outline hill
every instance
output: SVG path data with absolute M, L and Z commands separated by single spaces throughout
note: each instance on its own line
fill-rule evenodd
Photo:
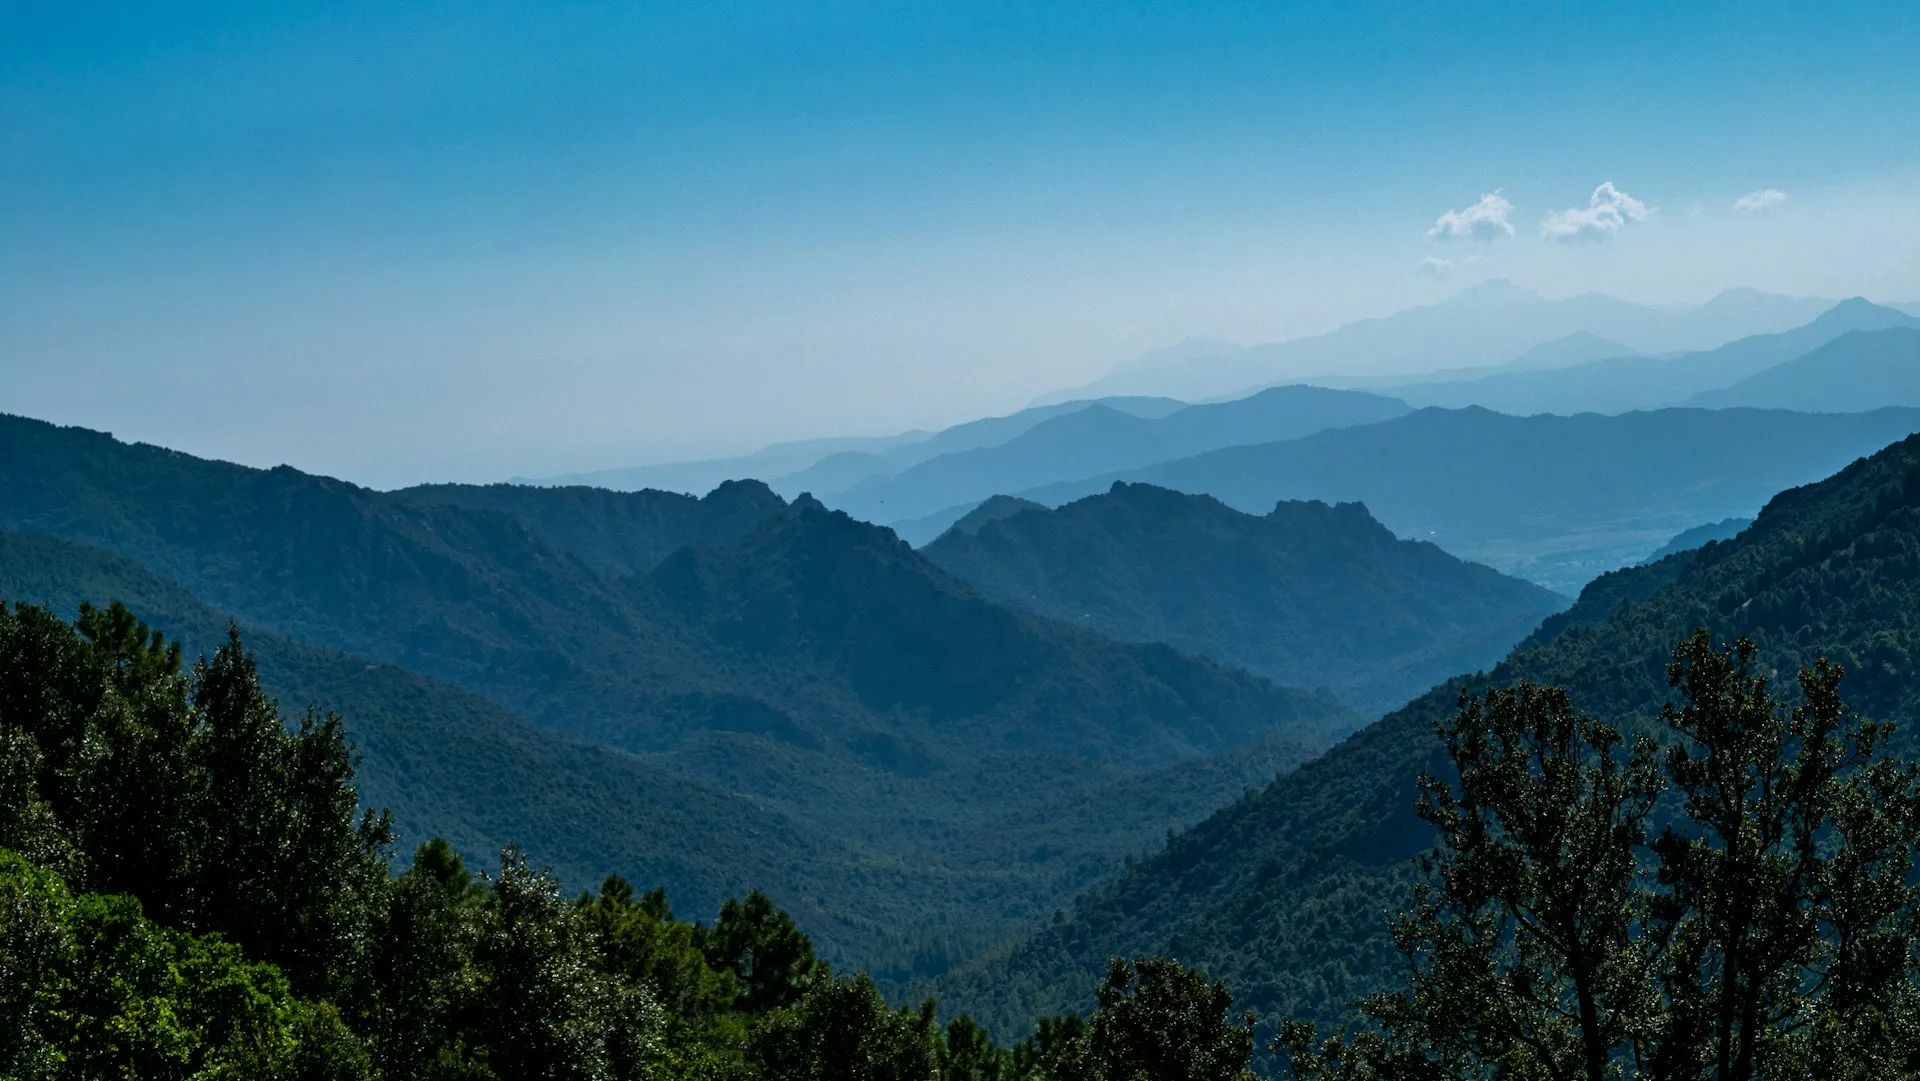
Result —
M 1817 412 L 1860 412 L 1891 405 L 1920 405 L 1920 326 L 1849 332 L 1805 354 L 1751 376 L 1725 388 L 1699 395 L 1690 404 L 1707 408 L 1745 407 L 1764 408 L 1788 408 Z
M 673 552 L 692 544 L 724 545 L 738 542 L 767 516 L 786 513 L 787 503 L 759 481 L 725 481 L 701 498 L 660 490 L 624 492 L 592 487 L 536 487 L 524 485 L 426 485 L 393 492 L 402 501 L 423 505 L 505 513 L 555 549 L 578 558 L 603 575 L 622 577 L 649 571 Z
M 927 870 L 852 848 L 802 822 L 650 766 L 637 758 L 571 739 L 525 723 L 484 699 L 402 669 L 248 629 L 243 639 L 258 661 L 264 683 L 292 714 L 309 704 L 341 715 L 362 759 L 356 778 L 364 807 L 392 809 L 403 853 L 429 837 L 444 836 L 477 866 L 489 865 L 508 842 L 528 846 L 571 887 L 588 889 L 609 873 L 664 886 L 687 911 L 713 913 L 724 899 L 758 888 L 792 900 L 796 914 L 838 950 L 877 948 L 876 929 L 889 921 L 906 922 L 915 907 L 936 902 L 951 880 L 922 885 Z M 189 656 L 208 653 L 223 642 L 229 620 L 180 587 L 108 552 L 43 536 L 0 532 L 0 600 L 44 604 L 69 617 L 82 601 L 122 601 L 157 629 L 186 644 Z
M 834 506 L 871 521 L 891 523 L 930 514 L 952 506 L 1054 482 L 1074 480 L 1202 453 L 1216 448 L 1289 439 L 1328 428 L 1372 423 L 1406 413 L 1405 403 L 1372 394 L 1307 387 L 1281 387 L 1231 402 L 1191 406 L 1157 419 L 1141 418 L 1099 405 L 1055 417 L 998 446 L 939 456 L 890 477 L 876 478 L 827 499 Z
M 1077 902 L 1072 916 L 946 983 L 953 1003 L 1011 1024 L 1019 1013 L 1063 1003 L 1112 956 L 1163 952 L 1228 981 L 1240 1002 L 1264 1013 L 1328 1017 L 1384 980 L 1396 958 L 1382 914 L 1406 895 L 1410 857 L 1431 842 L 1430 830 L 1412 814 L 1415 777 L 1439 761 L 1433 726 L 1452 709 L 1461 684 L 1434 690 L 1357 734 L 1322 757 L 1170 840 L 1165 849 Z M 1578 604 L 1484 677 L 1501 686 L 1524 679 L 1567 686 L 1579 708 L 1633 729 L 1652 724 L 1668 695 L 1664 669 L 1674 642 L 1703 626 L 1720 636 L 1750 635 L 1782 677 L 1821 654 L 1847 666 L 1842 692 L 1866 716 L 1898 722 L 1895 743 L 1909 758 L 1920 743 L 1919 625 L 1912 618 L 1920 597 L 1920 436 L 1902 441 L 1818 483 L 1783 492 L 1768 503 L 1751 528 L 1731 540 L 1603 577 L 1586 590 Z
M 985 601 L 886 532 L 803 501 L 764 519 L 735 545 L 685 547 L 642 576 L 610 578 L 550 543 L 507 510 L 414 500 L 284 469 L 260 471 L 117 441 L 103 434 L 6 417 L 0 421 L 0 526 L 93 545 L 130 559 L 252 628 L 433 677 L 546 729 L 642 757 L 649 766 L 811 825 L 841 844 L 936 868 L 970 845 L 985 822 L 1213 755 L 1275 742 L 1299 758 L 1355 721 L 1329 698 L 1285 689 L 1162 646 L 1122 644 Z M 1063 870 L 1125 854 L 1089 850 L 1067 834 L 1024 868 L 966 867 L 971 887 L 941 886 L 952 897 L 968 896 L 969 933 L 989 941 L 1054 902 L 1036 883 L 1072 880 Z M 1119 829 L 1133 851 L 1173 825 L 1146 809 Z M 578 500 L 579 492 L 524 489 L 513 500 Z M 961 911 L 957 903 L 925 914 L 935 921 Z
M 1659 561 L 1670 555 L 1699 548 L 1708 543 L 1730 539 L 1752 524 L 1752 518 L 1735 517 L 1701 525 L 1681 532 L 1650 555 L 1644 562 L 1650 563 Z
M 1228 449 L 1095 480 L 1017 493 L 1053 506 L 1126 480 L 1210 495 L 1245 512 L 1262 513 L 1284 498 L 1364 502 L 1376 518 L 1400 536 L 1429 540 L 1452 553 L 1571 595 L 1601 572 L 1640 560 L 1681 530 L 1705 521 L 1750 514 L 1774 492 L 1824 476 L 1852 459 L 1920 429 L 1920 410 L 1890 409 L 1848 416 L 1749 410 L 1664 410 L 1631 414 L 1515 417 L 1474 408 L 1459 410 L 1426 409 L 1385 423 L 1327 431 L 1289 442 Z
M 1590 411 L 1610 414 L 1688 404 L 1697 396 L 1724 388 L 1818 348 L 1854 331 L 1920 326 L 1920 321 L 1902 312 L 1853 297 L 1830 308 L 1805 325 L 1781 332 L 1744 337 L 1713 349 L 1668 357 L 1617 357 L 1548 370 L 1502 372 L 1473 379 L 1396 385 L 1383 389 L 1416 405 L 1450 407 L 1479 406 L 1519 415 L 1545 412 L 1567 415 Z M 1806 408 L 1797 404 L 1775 401 L 1774 408 Z M 1867 407 L 1902 404 L 1899 400 L 1882 400 Z
M 1163 397 L 1109 397 L 1096 400 L 1081 399 L 1025 409 L 1009 415 L 978 419 L 944 429 L 923 440 L 869 452 L 845 452 L 829 456 L 804 469 L 774 477 L 770 482 L 776 490 L 790 495 L 805 491 L 827 497 L 873 478 L 890 477 L 932 458 L 1002 445 L 1048 420 L 1097 406 L 1133 417 L 1152 420 L 1186 408 L 1186 403 Z
M 1350 323 L 1328 333 L 1277 343 L 1200 354 L 1169 352 L 1166 364 L 1125 366 L 1088 385 L 1040 401 L 1114 394 L 1163 394 L 1195 401 L 1244 394 L 1252 388 L 1333 376 L 1349 379 L 1415 375 L 1440 370 L 1487 366 L 1581 331 L 1630 346 L 1630 351 L 1652 354 L 1710 349 L 1740 337 L 1785 330 L 1811 319 L 1832 302 L 1794 299 L 1746 290 L 1731 290 L 1696 308 L 1679 310 L 1652 309 L 1595 293 L 1549 300 L 1501 279 L 1476 284 L 1444 302 Z
M 1460 560 L 1429 543 L 1398 539 L 1356 503 L 1283 502 L 1257 518 L 1214 500 L 1141 484 L 1116 483 L 1108 492 L 1049 510 L 1029 504 L 967 529 L 965 520 L 922 551 L 927 558 L 991 598 L 1130 641 L 1158 641 L 1249 670 L 1289 686 L 1323 686 L 1364 711 L 1382 712 L 1456 673 L 1490 666 L 1566 601 L 1545 589 Z M 1015 502 L 999 496 L 981 508 Z

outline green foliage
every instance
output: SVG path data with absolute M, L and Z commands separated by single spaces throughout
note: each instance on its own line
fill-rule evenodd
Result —
M 791 1005 L 772 1012 L 756 1030 L 750 1054 L 765 1076 L 791 1081 L 932 1081 L 939 1076 L 940 1031 L 932 1019 L 931 1008 L 892 1010 L 866 975 L 820 979 Z
M 922 550 L 927 558 L 996 600 L 1130 641 L 1158 641 L 1255 672 L 1287 686 L 1323 686 L 1363 710 L 1378 713 L 1458 673 L 1490 666 L 1565 600 L 1540 587 L 1456 558 L 1432 544 L 1398 539 L 1356 503 L 1281 502 L 1262 517 L 1243 513 L 1206 496 L 1118 482 L 1109 491 L 1050 510 L 1034 507 L 968 529 L 954 529 Z
M 1420 1077 L 1619 1078 L 1881 1077 L 1908 1073 L 1920 1063 L 1920 889 L 1913 882 L 1920 835 L 1920 768 L 1898 764 L 1883 753 L 1887 727 L 1855 716 L 1838 694 L 1841 671 L 1823 661 L 1800 671 L 1797 707 L 1776 700 L 1747 639 L 1717 649 L 1703 630 L 1676 647 L 1669 678 L 1683 702 L 1663 710 L 1667 747 L 1641 736 L 1628 753 L 1617 729 L 1576 712 L 1563 691 L 1526 685 L 1468 700 L 1440 731 L 1459 782 L 1426 777 L 1419 811 L 1442 837 L 1409 906 L 1393 919 L 1393 934 L 1405 960 L 1405 988 L 1373 995 L 1363 1006 L 1372 1026 L 1347 1039 L 1318 1042 L 1312 1026 L 1294 1022 L 1280 1036 L 1297 1077 L 1341 1081 Z M 1656 832 L 1648 824 L 1657 812 L 1673 819 Z
M 247 961 L 237 947 L 216 936 L 199 936 L 163 927 L 144 918 L 139 902 L 126 896 L 71 895 L 60 878 L 12 853 L 0 853 L 0 967 L 7 990 L 0 1002 L 0 1075 L 25 1078 L 246 1078 L 365 1077 L 365 1052 L 329 1011 L 295 1000 L 284 978 L 272 966 Z
M 1163 958 L 1143 960 L 1136 966 L 1115 958 L 1097 994 L 1099 1006 L 1090 1025 L 1086 1066 L 1088 1081 L 1253 1081 L 1248 1065 L 1254 1046 L 1251 1014 L 1236 1020 L 1232 1014 L 1233 997 L 1225 986 Z

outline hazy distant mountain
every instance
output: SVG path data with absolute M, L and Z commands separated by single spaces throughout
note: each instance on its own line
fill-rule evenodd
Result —
M 1500 367 L 1509 370 L 1551 370 L 1597 360 L 1635 355 L 1637 350 L 1584 330 L 1531 348 Z
M 826 499 L 832 505 L 873 522 L 897 522 L 1030 487 L 1130 469 L 1222 447 L 1287 439 L 1336 426 L 1371 423 L 1406 413 L 1408 407 L 1400 401 L 1368 393 L 1298 386 L 1275 388 L 1236 401 L 1191 406 L 1157 419 L 1145 419 L 1099 405 L 1055 417 L 1000 445 L 931 459 L 889 478 L 877 478 Z
M 1477 670 L 1497 660 L 1567 601 L 1545 589 L 1452 556 L 1431 544 L 1398 539 L 1356 503 L 1282 502 L 1264 516 L 1247 515 L 1213 499 L 1146 485 L 1115 484 L 1110 491 L 1051 510 L 998 497 L 981 506 L 1005 514 L 969 528 L 966 519 L 922 551 L 926 557 L 991 598 L 1129 641 L 1159 641 L 1267 676 L 1283 684 L 1324 687 L 1369 713 L 1391 708 L 1458 672 Z
M 1583 332 L 1626 345 L 1630 351 L 1651 354 L 1708 349 L 1740 337 L 1783 330 L 1807 322 L 1832 302 L 1789 298 L 1747 290 L 1731 290 L 1696 308 L 1674 310 L 1650 308 L 1593 293 L 1552 301 L 1501 279 L 1479 284 L 1438 305 L 1411 308 L 1387 317 L 1356 321 L 1324 335 L 1192 356 L 1152 366 L 1125 365 L 1087 386 L 1037 399 L 1041 402 L 1110 394 L 1162 394 L 1189 400 L 1206 400 L 1262 386 L 1323 377 L 1358 379 L 1500 364 L 1540 345 Z
M 1081 400 L 1029 408 L 1010 415 L 979 419 L 950 427 L 921 440 L 878 451 L 843 452 L 825 457 L 809 467 L 790 474 L 775 476 L 769 481 L 774 490 L 789 497 L 804 491 L 827 497 L 872 478 L 892 476 L 934 457 L 1002 445 L 1050 419 L 1098 405 L 1136 418 L 1155 419 L 1183 409 L 1187 403 L 1166 398 L 1138 397 L 1112 397 L 1095 401 Z
M 1644 563 L 1655 563 L 1673 554 L 1697 549 L 1708 543 L 1731 539 L 1752 524 L 1753 518 L 1735 517 L 1694 527 L 1680 533 L 1667 543 L 1648 556 Z
M 1746 337 L 1711 350 L 1670 357 L 1630 357 L 1607 359 L 1547 371 L 1505 372 L 1467 380 L 1398 385 L 1382 389 L 1416 405 L 1455 408 L 1474 405 L 1514 414 L 1599 412 L 1615 413 L 1692 403 L 1696 395 L 1726 387 L 1824 345 L 1852 331 L 1920 325 L 1919 319 L 1856 297 L 1833 306 L 1807 324 L 1783 332 Z
M 1854 415 L 1812 414 L 1777 411 L 1675 409 L 1614 415 L 1514 417 L 1471 407 L 1464 410 L 1426 409 L 1379 424 L 1330 430 L 1287 442 L 1231 448 L 1103 478 L 1016 493 L 1051 506 L 1106 489 L 1114 480 L 1138 481 L 1215 497 L 1246 512 L 1262 513 L 1283 498 L 1364 502 L 1376 518 L 1402 536 L 1432 541 L 1453 553 L 1570 595 L 1601 572 L 1638 562 L 1685 527 L 1751 512 L 1772 493 L 1822 476 L 1920 428 L 1920 410 L 1895 408 Z
M 984 501 L 953 523 L 949 530 L 969 535 L 977 534 L 984 526 L 1012 516 L 1026 510 L 1050 510 L 1045 505 L 1013 496 L 995 495 Z
M 657 490 L 702 496 L 727 480 L 781 476 L 805 468 L 833 454 L 871 452 L 912 443 L 929 437 L 932 433 L 915 431 L 892 436 L 870 437 L 836 437 L 773 444 L 750 455 L 571 473 L 539 478 L 516 478 L 512 483 L 534 486 L 586 486 L 621 491 Z
M 1711 408 L 1741 406 L 1827 412 L 1858 412 L 1890 405 L 1920 405 L 1920 320 L 1914 326 L 1847 333 L 1807 353 L 1742 380 L 1726 388 L 1698 395 L 1689 404 Z

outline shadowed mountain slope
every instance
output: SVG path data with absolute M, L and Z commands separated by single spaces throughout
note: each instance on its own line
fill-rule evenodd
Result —
M 922 551 L 925 556 L 991 598 L 1131 641 L 1161 641 L 1292 685 L 1323 686 L 1365 711 L 1384 711 L 1453 674 L 1490 665 L 1566 601 L 1543 588 L 1455 558 L 1431 544 L 1397 539 L 1358 505 L 1284 501 L 1263 517 L 1242 513 L 1215 500 L 1146 485 L 1116 483 L 1110 491 L 1053 509 L 1019 510 L 969 531 L 958 526 Z
M 1478 409 L 1428 410 L 1379 424 L 1331 430 L 1288 442 L 1233 448 L 1101 479 L 1018 493 L 1051 506 L 1105 489 L 1115 480 L 1137 481 L 1214 497 L 1248 513 L 1263 513 L 1281 500 L 1359 501 L 1399 536 L 1430 540 L 1448 551 L 1569 595 L 1604 570 L 1639 561 L 1680 531 L 1704 521 L 1750 514 L 1775 491 L 1820 477 L 1920 428 L 1920 410 L 1886 409 L 1853 416 L 1749 410 L 1664 410 L 1613 416 L 1598 415 L 1513 417 Z
M 444 836 L 479 866 L 494 861 L 503 845 L 518 842 L 575 888 L 590 888 L 609 872 L 664 886 L 687 911 L 715 913 L 721 901 L 759 887 L 787 900 L 798 916 L 835 949 L 870 952 L 887 918 L 903 923 L 954 883 L 924 884 L 926 868 L 907 869 L 888 857 L 861 853 L 801 822 L 652 767 L 638 758 L 563 737 L 516 719 L 491 702 L 412 672 L 248 628 L 242 640 L 258 661 L 265 686 L 295 715 L 308 704 L 341 715 L 362 759 L 356 781 L 364 807 L 392 809 L 403 853 L 430 836 Z M 0 532 L 0 599 L 46 605 L 69 618 L 82 601 L 122 601 L 150 624 L 187 645 L 189 655 L 209 653 L 223 642 L 229 620 L 180 587 L 106 551 L 35 535 Z
M 1461 686 L 1439 688 L 1363 730 L 1325 755 L 1171 840 L 1163 851 L 1081 898 L 1071 918 L 947 981 L 948 1002 L 1006 1024 L 1067 1005 L 1113 955 L 1167 954 L 1228 981 L 1240 1002 L 1267 1014 L 1327 1017 L 1391 977 L 1396 956 L 1382 917 L 1411 883 L 1409 859 L 1431 841 L 1431 831 L 1412 814 L 1415 777 L 1441 761 L 1433 726 L 1453 708 Z M 1652 725 L 1668 695 L 1665 674 L 1673 643 L 1703 626 L 1720 636 L 1750 635 L 1784 686 L 1795 668 L 1823 654 L 1847 666 L 1843 692 L 1867 716 L 1899 722 L 1894 742 L 1908 756 L 1920 742 L 1920 619 L 1920 437 L 1907 439 L 1816 484 L 1783 492 L 1767 504 L 1752 527 L 1731 540 L 1602 577 L 1578 603 L 1486 676 L 1493 685 L 1527 680 L 1566 685 L 1580 709 L 1635 729 Z
M 726 481 L 701 498 L 659 490 L 624 492 L 588 487 L 538 487 L 522 485 L 425 485 L 391 493 L 402 500 L 425 506 L 444 506 L 508 514 L 551 546 L 580 559 L 603 575 L 621 577 L 649 571 L 674 551 L 692 544 L 723 545 L 737 542 L 769 515 L 787 513 L 787 503 L 759 481 Z

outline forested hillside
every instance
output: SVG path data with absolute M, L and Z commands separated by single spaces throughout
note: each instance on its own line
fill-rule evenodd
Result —
M 1080 900 L 1071 918 L 947 982 L 955 1001 L 1015 1031 L 1021 1016 L 1060 1002 L 1116 951 L 1162 951 L 1225 979 L 1248 1004 L 1268 1015 L 1332 1017 L 1351 999 L 1394 982 L 1396 957 L 1382 914 L 1411 884 L 1411 859 L 1434 835 L 1413 814 L 1415 777 L 1439 764 L 1435 725 L 1452 711 L 1462 684 L 1437 689 L 1355 735 L 1328 754 L 1171 840 L 1166 849 Z M 1847 667 L 1842 692 L 1867 716 L 1896 722 L 1894 748 L 1910 758 L 1920 745 L 1920 688 L 1914 659 L 1920 647 L 1920 441 L 1913 436 L 1814 484 L 1780 493 L 1739 537 L 1600 578 L 1578 603 L 1486 676 L 1493 686 L 1524 680 L 1565 685 L 1582 710 L 1642 731 L 1668 699 L 1667 666 L 1673 645 L 1703 626 L 1720 637 L 1751 635 L 1767 664 L 1784 675 L 1822 655 Z
M 536 726 L 644 758 L 644 764 L 813 828 L 844 850 L 872 853 L 919 881 L 900 906 L 866 909 L 866 925 L 826 924 L 820 932 L 837 953 L 913 937 L 954 942 L 925 955 L 929 972 L 1048 910 L 1125 856 L 1271 774 L 1232 768 L 1188 774 L 1175 768 L 1216 754 L 1269 747 L 1243 768 L 1297 761 L 1356 723 L 1338 704 L 1156 645 L 1126 645 L 990 603 L 928 563 L 888 532 L 809 505 L 768 515 L 736 544 L 685 547 L 642 576 L 609 577 L 524 524 L 558 520 L 540 499 L 574 507 L 585 497 L 576 490 L 478 491 L 483 509 L 382 494 L 287 469 L 256 471 L 25 420 L 0 421 L 0 442 L 12 466 L 0 479 L 0 525 L 97 546 L 130 560 L 246 626 L 440 680 Z M 977 833 L 1003 817 L 1059 815 L 1114 784 L 1147 785 L 1166 777 L 1168 799 L 1127 802 L 1099 835 L 1059 834 L 1036 843 L 1018 867 L 985 860 Z M 739 831 L 770 862 L 800 843 L 776 829 Z M 795 907 L 845 911 L 829 881 Z M 866 874 L 858 860 L 836 861 L 849 875 Z
M 1047 1081 L 1129 1075 L 1172 1054 L 1209 1077 L 1240 1077 L 1253 1045 L 1224 988 L 1160 959 L 1113 966 L 1091 995 L 1091 1016 L 1042 1020 L 1037 1036 L 1005 1049 L 963 1016 L 942 1021 L 935 1002 L 893 1009 L 868 977 L 825 964 L 789 916 L 759 892 L 726 901 L 710 924 L 676 918 L 667 895 L 611 876 L 572 897 L 522 849 L 509 846 L 475 872 L 444 840 L 421 843 L 398 875 L 390 817 L 358 798 L 354 750 L 336 717 L 282 714 L 259 681 L 254 658 L 235 634 L 189 665 L 184 651 L 120 606 L 82 606 L 71 625 L 36 605 L 0 606 L 0 1021 L 0 1076 L 11 1078 L 233 1078 L 326 1081 L 453 1077 L 481 1081 L 776 1081 L 812 1077 L 972 1078 Z
M 1029 506 L 967 528 L 964 522 L 922 551 L 927 558 L 993 599 L 1131 641 L 1159 641 L 1253 671 L 1283 684 L 1322 686 L 1364 711 L 1383 712 L 1459 672 L 1490 666 L 1566 601 L 1537 586 L 1458 559 L 1431 544 L 1398 539 L 1354 503 L 1281 502 L 1264 516 L 1247 515 L 1213 499 L 1145 485 L 1116 483 L 1110 491 L 1051 510 Z

